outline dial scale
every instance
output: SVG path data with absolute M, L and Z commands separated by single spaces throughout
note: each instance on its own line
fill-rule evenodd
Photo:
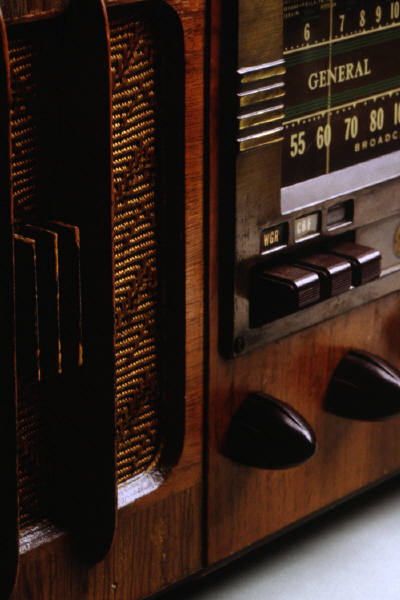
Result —
M 284 154 L 282 184 L 287 185 L 341 169 L 399 149 L 400 121 L 400 75 L 395 57 L 399 55 L 400 41 L 399 2 L 362 3 L 346 2 L 288 2 L 284 2 L 284 55 L 287 72 L 285 80 L 286 86 L 284 130 Z

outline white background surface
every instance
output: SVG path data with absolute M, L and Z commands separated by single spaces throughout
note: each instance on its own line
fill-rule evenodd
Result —
M 163 596 L 163 600 L 345 600 L 400 600 L 400 476 L 373 490 L 330 511 L 273 542 L 200 581 L 190 583 Z

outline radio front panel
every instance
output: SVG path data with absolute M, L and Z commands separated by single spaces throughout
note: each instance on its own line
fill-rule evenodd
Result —
M 395 59 L 400 49 L 400 24 L 399 5 L 395 2 L 370 3 L 332 2 L 291 2 L 283 1 L 280 19 L 282 56 L 272 62 L 267 60 L 267 42 L 255 33 L 270 19 L 270 9 L 266 6 L 256 14 L 251 14 L 245 2 L 238 4 L 237 24 L 239 29 L 236 71 L 237 96 L 226 113 L 224 134 L 231 137 L 231 159 L 223 157 L 223 187 L 220 192 L 225 218 L 221 226 L 222 243 L 221 262 L 232 269 L 231 275 L 223 273 L 221 286 L 224 294 L 221 307 L 221 351 L 228 356 L 237 355 L 334 316 L 398 289 L 400 284 L 400 257 L 398 240 L 400 221 L 400 140 L 400 80 Z M 340 267 L 340 259 L 332 260 L 332 256 L 342 255 L 343 243 L 350 254 L 346 256 L 351 282 L 336 289 L 333 274 L 322 265 L 316 283 L 308 282 L 307 272 L 317 272 L 309 260 L 329 261 L 333 270 Z M 357 283 L 357 270 L 364 259 L 351 256 L 358 253 L 378 253 L 364 269 L 365 275 Z M 288 273 L 286 266 L 304 270 Z
M 305 2 L 240 0 L 229 4 L 215 0 L 211 31 L 218 32 L 212 40 L 211 56 L 220 95 L 211 95 L 210 293 L 208 482 L 208 554 L 210 563 L 230 557 L 253 544 L 260 544 L 347 497 L 399 471 L 400 462 L 398 394 L 389 392 L 388 381 L 400 382 L 396 333 L 399 323 L 400 146 L 398 140 L 398 54 L 399 8 L 395 2 Z

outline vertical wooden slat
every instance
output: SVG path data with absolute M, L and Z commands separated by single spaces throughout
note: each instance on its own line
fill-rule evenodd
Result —
M 65 432 L 64 458 L 71 475 L 60 479 L 60 496 L 64 495 L 64 504 L 60 511 L 68 519 L 68 528 L 73 530 L 80 551 L 90 563 L 99 560 L 109 548 L 113 537 L 115 517 L 114 442 L 114 325 L 113 270 L 111 248 L 112 195 L 111 158 L 111 73 L 109 31 L 105 6 L 103 0 L 90 0 L 84 3 L 74 0 L 70 4 L 66 19 L 64 64 L 59 66 L 63 71 L 63 112 L 64 168 L 61 175 L 65 185 L 54 204 L 54 218 L 79 227 L 82 289 L 82 345 L 83 361 L 73 388 L 70 376 L 65 378 L 65 387 L 71 389 L 68 408 L 71 424 L 70 432 Z

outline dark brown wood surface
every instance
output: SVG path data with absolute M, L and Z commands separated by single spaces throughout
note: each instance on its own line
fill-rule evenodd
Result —
M 47 16 L 60 11 L 66 6 L 68 0 L 2 0 L 1 5 L 6 20 L 35 19 L 43 16 Z
M 170 0 L 169 4 L 176 10 L 181 20 L 184 35 L 186 79 L 185 134 L 185 227 L 186 253 L 186 337 L 185 344 L 186 366 L 185 398 L 186 404 L 184 445 L 178 464 L 172 469 L 164 483 L 155 491 L 142 497 L 119 511 L 117 528 L 113 547 L 104 561 L 89 569 L 77 559 L 77 554 L 67 536 L 61 536 L 23 554 L 20 558 L 20 568 L 16 586 L 12 596 L 12 600 L 82 600 L 133 600 L 145 597 L 202 569 L 202 498 L 203 355 L 204 292 L 203 201 L 203 158 L 204 60 L 205 0 Z M 8 17 L 26 16 L 34 9 L 51 9 L 60 7 L 58 2 L 33 3 L 28 6 L 24 3 L 3 2 Z
M 0 174 L 2 203 L 1 208 L 1 238 L 2 272 L 0 300 L 1 311 L 0 320 L 0 327 L 3 333 L 4 345 L 1 369 L 3 390 L 0 402 L 0 471 L 2 475 L 3 487 L 8 491 L 2 501 L 3 539 L 1 546 L 3 551 L 0 570 L 1 577 L 4 582 L 4 590 L 7 594 L 12 588 L 17 568 L 18 556 L 18 524 L 17 487 L 16 473 L 17 469 L 16 448 L 16 375 L 14 371 L 16 357 L 13 291 L 15 284 L 13 264 L 12 199 L 10 170 L 11 132 L 9 111 L 10 97 L 10 68 L 7 47 L 6 26 L 0 9 Z
M 54 15 L 62 12 L 68 7 L 70 0 L 0 0 L 0 6 L 3 11 L 4 17 L 7 22 L 23 22 L 29 20 L 35 20 L 43 18 L 48 18 Z M 132 4 L 136 2 L 140 2 L 143 0 L 105 0 L 106 5 L 111 5 Z M 186 4 L 183 0 L 182 4 Z
M 400 295 L 396 293 L 290 337 L 279 340 L 243 357 L 229 360 L 222 358 L 219 352 L 219 275 L 224 266 L 219 260 L 219 227 L 225 224 L 227 217 L 218 213 L 220 191 L 225 183 L 220 181 L 218 135 L 220 114 L 218 80 L 220 82 L 221 2 L 214 2 L 212 7 L 211 90 L 210 203 L 209 354 L 208 361 L 209 383 L 208 494 L 208 564 L 225 559 L 311 514 L 400 469 L 400 418 L 375 423 L 347 420 L 327 413 L 324 409 L 324 396 L 334 369 L 350 347 L 359 348 L 381 356 L 398 368 L 400 364 L 400 353 L 397 338 L 400 321 L 399 303 Z M 304 417 L 314 430 L 318 446 L 316 455 L 302 466 L 280 471 L 267 471 L 237 464 L 222 455 L 224 438 L 233 414 L 251 391 L 269 394 L 290 405 Z M 279 60 L 281 47 L 280 32 L 274 21 L 280 2 L 271 2 L 270 50 L 268 60 Z M 266 181 L 275 180 L 276 165 L 271 152 L 272 162 L 264 164 Z M 274 202 L 275 187 L 268 185 L 266 202 Z

